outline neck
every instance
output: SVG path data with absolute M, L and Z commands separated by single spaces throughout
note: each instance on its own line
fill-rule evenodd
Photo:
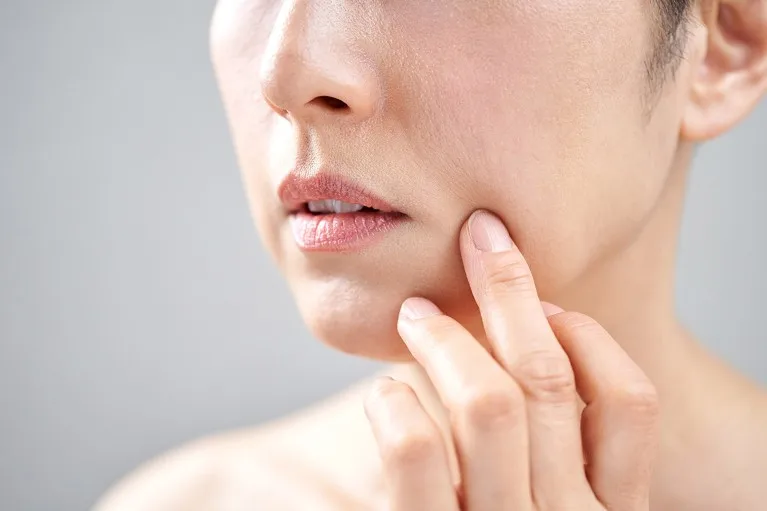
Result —
M 587 314 L 603 325 L 653 381 L 662 395 L 668 399 L 686 390 L 679 388 L 680 377 L 698 367 L 701 349 L 682 328 L 675 314 L 675 275 L 677 246 L 686 186 L 687 171 L 691 158 L 691 148 L 680 148 L 662 195 L 652 213 L 643 226 L 629 242 L 600 261 L 582 277 L 550 300 L 566 310 L 573 310 Z

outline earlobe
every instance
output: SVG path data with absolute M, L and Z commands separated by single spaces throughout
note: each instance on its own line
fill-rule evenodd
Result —
M 705 28 L 700 27 L 706 40 L 697 42 L 692 52 L 692 66 L 687 103 L 683 116 L 680 136 L 685 140 L 699 142 L 714 138 L 729 130 L 752 111 L 767 89 L 767 0 L 712 0 L 700 13 L 700 20 Z

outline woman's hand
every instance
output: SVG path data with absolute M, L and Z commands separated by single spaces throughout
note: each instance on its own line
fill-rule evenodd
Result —
M 649 488 L 657 438 L 658 400 L 652 383 L 603 328 L 589 317 L 540 304 L 529 268 L 500 220 L 487 212 L 476 212 L 461 231 L 461 252 L 472 291 L 478 304 L 492 355 L 454 319 L 442 314 L 434 304 L 422 298 L 411 298 L 403 304 L 397 328 L 417 362 L 422 365 L 450 414 L 450 422 L 460 468 L 461 488 L 458 492 L 452 482 L 446 447 L 437 427 L 408 385 L 393 380 L 379 379 L 365 405 L 382 457 L 392 511 L 583 510 L 637 511 L 649 509 Z M 578 393 L 586 404 L 582 417 L 579 412 Z

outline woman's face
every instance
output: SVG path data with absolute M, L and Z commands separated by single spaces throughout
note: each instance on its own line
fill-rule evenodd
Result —
M 220 0 L 212 26 L 212 54 L 255 222 L 266 245 L 287 278 L 305 320 L 316 337 L 346 352 L 393 360 L 407 354 L 396 332 L 396 318 L 402 300 L 414 294 L 431 298 L 448 313 L 467 321 L 475 309 L 462 269 L 457 243 L 459 229 L 471 212 L 481 207 L 499 214 L 530 263 L 541 295 L 548 299 L 585 276 L 601 262 L 628 246 L 655 210 L 675 156 L 684 100 L 685 63 L 676 79 L 650 98 L 646 64 L 656 39 L 648 2 L 637 0 L 290 0 Z M 309 250 L 295 239 L 290 210 L 279 198 L 280 186 L 291 172 L 307 177 L 319 172 L 361 186 L 405 215 L 393 228 L 347 250 Z

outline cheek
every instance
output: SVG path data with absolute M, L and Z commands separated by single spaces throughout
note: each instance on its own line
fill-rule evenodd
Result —
M 219 0 L 211 25 L 211 55 L 215 73 L 235 150 L 253 220 L 265 246 L 272 256 L 281 263 L 284 256 L 277 227 L 283 214 L 274 196 L 268 170 L 273 167 L 282 168 L 287 164 L 276 159 L 289 157 L 293 149 L 275 146 L 274 140 L 289 143 L 293 140 L 290 136 L 272 139 L 271 133 L 282 126 L 261 98 L 259 75 L 260 60 L 268 39 L 270 22 L 276 15 L 276 7 L 280 2 L 272 2 L 269 10 L 258 2 L 248 2 L 240 0 Z M 257 20 L 260 30 L 254 29 L 253 23 Z
M 459 201 L 461 213 L 484 206 L 500 214 L 548 289 L 568 283 L 612 247 L 627 241 L 645 220 L 660 194 L 674 147 L 655 145 L 656 127 L 647 126 L 643 117 L 644 57 L 650 41 L 645 37 L 646 15 L 638 4 L 593 1 L 589 2 L 537 2 L 534 9 L 525 3 L 482 25 L 468 16 L 458 29 L 453 22 L 432 16 L 432 25 L 421 31 L 406 23 L 398 28 L 412 40 L 409 47 L 418 48 L 399 79 L 415 85 L 409 103 L 419 97 L 419 109 L 402 110 L 400 128 L 423 160 L 433 164 L 429 179 L 442 189 L 443 204 L 431 204 L 433 222 L 444 222 Z

